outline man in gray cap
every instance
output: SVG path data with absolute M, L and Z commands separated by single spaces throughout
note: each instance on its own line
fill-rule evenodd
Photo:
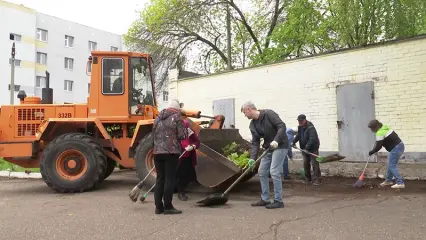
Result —
M 293 141 L 293 147 L 298 142 L 301 149 L 305 150 L 311 153 L 318 155 L 319 153 L 319 149 L 320 143 L 317 132 L 312 122 L 306 120 L 306 116 L 304 114 L 300 114 L 297 118 L 299 125 L 297 134 Z M 315 160 L 314 156 L 302 152 L 303 161 L 305 174 L 305 183 L 312 183 L 311 168 L 311 163 L 313 170 L 314 176 L 314 180 L 313 185 L 320 185 L 321 170 L 320 169 L 319 162 Z

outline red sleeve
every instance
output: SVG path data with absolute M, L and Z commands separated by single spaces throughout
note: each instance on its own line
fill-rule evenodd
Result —
M 194 144 L 195 144 L 196 148 L 198 149 L 200 145 L 200 142 L 198 137 L 195 133 L 191 135 L 190 138 L 190 142 Z

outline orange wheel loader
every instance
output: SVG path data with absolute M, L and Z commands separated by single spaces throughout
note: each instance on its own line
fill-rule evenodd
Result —
M 91 76 L 89 94 L 86 104 L 53 104 L 53 91 L 49 86 L 50 75 L 46 70 L 46 87 L 42 89 L 42 97 L 27 97 L 24 91 L 19 91 L 17 96 L 20 100 L 20 105 L 2 105 L 0 112 L 0 157 L 9 162 L 25 168 L 39 168 L 43 179 L 48 186 L 58 192 L 84 192 L 98 187 L 113 171 L 117 163 L 126 168 L 135 168 L 139 178 L 144 178 L 153 167 L 153 142 L 151 133 L 154 120 L 158 115 L 153 76 L 152 58 L 146 53 L 93 51 L 89 59 L 86 71 Z M 200 122 L 190 121 L 190 127 L 200 136 L 201 146 L 197 151 L 199 160 L 196 170 L 198 182 L 207 187 L 226 187 L 243 172 L 235 164 L 222 155 L 222 147 L 235 141 L 242 144 L 248 144 L 240 135 L 237 129 L 222 129 L 224 116 L 206 116 L 197 111 L 181 110 L 186 118 L 209 118 L 213 120 L 208 128 L 200 126 Z M 146 180 L 149 186 L 155 182 L 156 172 L 152 171 L 151 176 Z

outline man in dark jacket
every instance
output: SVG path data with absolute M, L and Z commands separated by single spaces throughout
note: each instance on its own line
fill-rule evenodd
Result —
M 301 149 L 305 150 L 311 153 L 318 155 L 319 153 L 319 149 L 320 143 L 317 132 L 312 122 L 306 120 L 306 116 L 304 114 L 300 114 L 297 119 L 299 123 L 297 135 L 293 141 L 293 147 L 298 142 Z M 314 176 L 314 180 L 313 185 L 319 185 L 321 184 L 320 180 L 321 174 L 319 163 L 313 156 L 302 152 L 303 161 L 305 174 L 305 183 L 312 183 L 311 168 L 311 163 L 313 168 Z
M 154 194 L 156 208 L 155 213 L 158 214 L 180 214 L 182 211 L 175 209 L 172 203 L 173 193 L 177 166 L 179 157 L 182 152 L 181 145 L 181 140 L 186 139 L 186 133 L 180 110 L 179 103 L 178 101 L 173 99 L 169 103 L 168 108 L 162 110 L 153 125 L 154 147 L 153 151 L 154 157 L 154 162 L 157 174 L 155 191 Z
M 284 204 L 282 198 L 282 185 L 281 176 L 283 169 L 283 162 L 288 150 L 288 141 L 286 133 L 286 124 L 280 119 L 279 115 L 272 110 L 267 109 L 263 110 L 258 110 L 252 102 L 247 102 L 242 106 L 241 110 L 247 118 L 251 120 L 249 127 L 252 135 L 251 148 L 249 165 L 252 169 L 254 161 L 258 155 L 260 144 L 260 139 L 264 138 L 263 148 L 267 149 L 269 146 L 272 150 L 263 157 L 258 170 L 261 184 L 261 200 L 251 205 L 253 206 L 263 206 L 269 209 L 283 208 Z M 273 181 L 274 191 L 274 200 L 271 204 L 269 194 L 269 173 Z

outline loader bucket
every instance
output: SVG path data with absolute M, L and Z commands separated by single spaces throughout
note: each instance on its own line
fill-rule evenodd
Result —
M 200 147 L 197 151 L 198 162 L 195 168 L 198 182 L 204 186 L 212 188 L 221 187 L 225 184 L 226 185 L 231 184 L 227 180 L 236 178 L 242 174 L 242 170 L 231 161 L 224 156 L 222 150 L 225 146 L 234 142 L 249 149 L 249 143 L 241 137 L 238 129 L 216 129 L 202 128 L 199 133 L 200 143 L 201 141 Z M 252 174 L 248 179 L 252 177 Z

